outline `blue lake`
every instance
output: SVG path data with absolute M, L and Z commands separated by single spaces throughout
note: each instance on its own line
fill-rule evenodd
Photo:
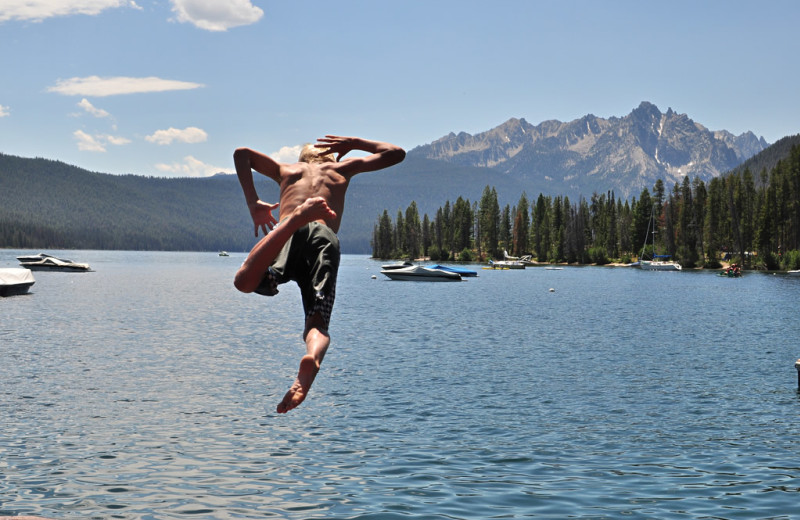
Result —
M 0 515 L 39 515 L 56 519 L 405 519 L 576 518 L 581 519 L 796 518 L 800 496 L 800 400 L 794 363 L 800 355 L 800 277 L 754 273 L 732 280 L 707 272 L 658 273 L 627 268 L 569 267 L 562 270 L 485 271 L 463 283 L 392 282 L 379 273 L 381 263 L 362 256 L 343 256 L 331 329 L 332 345 L 308 400 L 286 416 L 273 411 L 294 378 L 302 352 L 302 309 L 297 288 L 286 284 L 276 298 L 239 294 L 231 280 L 244 254 L 49 251 L 93 266 L 92 273 L 38 273 L 30 295 L 0 299 Z M 20 251 L 0 250 L 0 267 L 14 267 Z

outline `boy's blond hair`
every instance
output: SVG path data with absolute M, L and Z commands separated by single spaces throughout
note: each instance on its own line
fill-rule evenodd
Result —
M 329 153 L 323 153 L 321 148 L 309 143 L 303 146 L 299 158 L 299 162 L 312 163 L 336 162 L 334 155 Z

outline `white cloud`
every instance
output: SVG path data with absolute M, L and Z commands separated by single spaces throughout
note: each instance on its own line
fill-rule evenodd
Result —
M 9 107 L 1 105 L 0 106 L 0 117 L 6 117 L 10 115 L 10 111 Z
M 161 145 L 167 145 L 175 141 L 192 144 L 203 142 L 207 140 L 207 133 L 202 129 L 195 127 L 188 127 L 182 130 L 170 127 L 168 130 L 157 130 L 154 134 L 144 137 L 149 142 Z
M 73 134 L 77 141 L 79 150 L 83 151 L 98 152 L 106 152 L 106 145 L 122 145 L 130 143 L 129 139 L 123 137 L 119 137 L 106 134 L 101 134 L 91 135 L 81 130 L 77 130 Z
M 88 113 L 98 118 L 103 118 L 111 116 L 107 111 L 95 107 L 85 98 L 78 103 L 78 106 Z
M 229 0 L 225 1 L 213 0 L 172 0 L 173 8 L 179 22 L 188 22 L 201 29 L 212 31 L 225 31 L 230 28 L 256 23 L 263 15 L 263 10 L 252 5 L 251 0 Z
M 114 95 L 157 92 L 193 89 L 203 87 L 204 85 L 196 83 L 150 77 L 137 78 L 129 77 L 115 77 L 103 78 L 95 76 L 80 78 L 72 78 L 64 80 L 58 80 L 56 85 L 48 88 L 47 91 L 67 95 L 77 95 L 95 97 L 102 97 Z
M 293 163 L 297 162 L 301 151 L 304 145 L 297 145 L 290 147 L 286 146 L 282 147 L 276 152 L 271 153 L 270 157 L 280 162 L 287 163 Z
M 41 21 L 47 18 L 79 14 L 86 15 L 96 15 L 104 10 L 123 7 L 140 8 L 134 1 L 130 0 L 1 0 L 0 5 L 0 23 L 12 19 L 22 20 Z
M 176 174 L 179 176 L 200 177 L 206 177 L 214 175 L 218 173 L 234 173 L 233 169 L 214 166 L 206 164 L 192 156 L 186 156 L 182 163 L 171 163 L 173 164 L 160 163 L 155 165 L 156 169 L 162 172 Z
M 117 145 L 123 145 L 131 143 L 130 139 L 122 137 L 114 136 L 106 134 L 107 135 L 103 135 L 97 136 L 110 144 Z
M 82 151 L 100 152 L 104 152 L 106 151 L 105 147 L 92 136 L 80 130 L 76 130 L 73 134 L 78 142 L 78 149 Z

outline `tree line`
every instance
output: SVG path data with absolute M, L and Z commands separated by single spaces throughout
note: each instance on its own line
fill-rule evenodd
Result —
M 374 225 L 372 244 L 373 257 L 382 259 L 429 257 L 433 260 L 476 261 L 503 257 L 504 250 L 513 256 L 529 255 L 538 262 L 591 264 L 628 263 L 642 255 L 645 243 L 649 244 L 645 253 L 669 254 L 684 267 L 720 267 L 722 260 L 740 263 L 747 268 L 778 269 L 800 269 L 800 146 L 793 145 L 790 154 L 769 171 L 764 167 L 756 176 L 749 169 L 714 178 L 707 183 L 698 178 L 685 177 L 669 190 L 662 180 L 629 201 L 616 198 L 613 191 L 571 201 L 565 196 L 540 196 L 533 202 L 523 192 L 516 205 L 500 208 L 495 188 L 486 186 L 478 202 L 459 197 L 452 205 L 449 200 L 431 216 L 421 216 L 414 201 L 403 211 L 399 209 L 394 221 L 385 209 Z M 650 228 L 651 217 L 654 221 L 655 236 Z

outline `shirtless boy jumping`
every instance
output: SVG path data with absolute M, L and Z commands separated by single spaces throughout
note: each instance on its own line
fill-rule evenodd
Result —
M 306 344 L 306 353 L 301 360 L 297 378 L 277 407 L 277 413 L 285 413 L 301 404 L 307 395 L 330 343 L 328 327 L 335 296 L 335 287 L 340 255 L 337 233 L 341 222 L 346 190 L 352 177 L 359 173 L 379 170 L 399 163 L 405 158 L 405 150 L 392 144 L 353 137 L 327 135 L 315 144 L 303 147 L 298 164 L 279 163 L 268 156 L 247 148 L 238 148 L 234 153 L 235 168 L 253 221 L 256 238 L 261 228 L 265 235 L 254 247 L 236 274 L 234 284 L 238 290 L 246 293 L 255 292 L 268 296 L 278 294 L 277 285 L 294 280 L 300 288 L 305 312 L 304 340 Z M 253 170 L 272 179 L 280 185 L 280 203 L 270 204 L 260 200 L 254 187 Z M 342 160 L 343 156 L 353 150 L 365 151 L 371 155 Z M 272 211 L 280 206 L 280 223 L 276 224 Z

